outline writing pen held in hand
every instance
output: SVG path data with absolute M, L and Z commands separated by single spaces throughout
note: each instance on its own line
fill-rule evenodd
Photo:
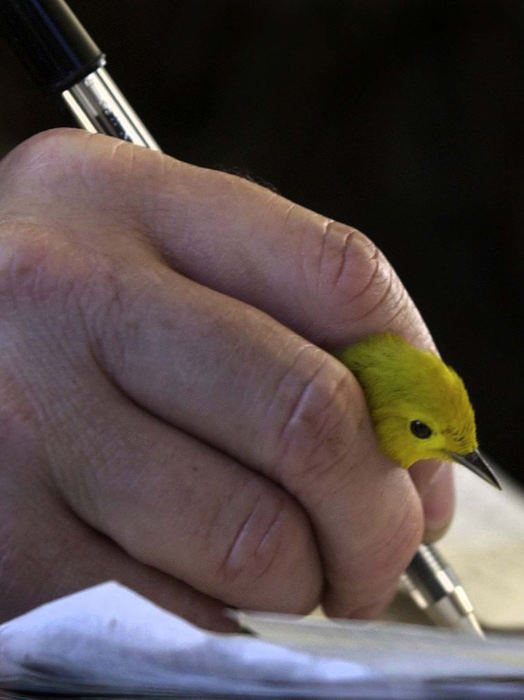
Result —
M 61 0 L 3 0 L 0 4 L 0 29 L 39 87 L 48 94 L 60 94 L 81 128 L 93 133 L 101 133 L 112 136 L 155 150 L 160 150 L 158 145 L 105 69 L 106 57 L 80 23 L 67 4 Z
M 161 150 L 105 69 L 105 57 L 63 0 L 3 0 L 0 4 L 0 26 L 9 42 L 42 89 L 48 93 L 60 94 L 81 128 L 94 133 L 103 133 L 155 150 Z M 448 447 L 440 445 L 440 458 L 461 463 L 494 486 L 501 487 L 485 459 L 477 449 L 472 409 L 460 379 L 434 355 L 416 350 L 403 341 L 382 333 L 353 346 L 339 355 L 339 359 L 351 369 L 363 387 L 381 446 L 387 455 L 404 467 L 409 467 L 413 461 L 430 456 L 420 446 L 433 444 L 436 436 L 434 421 L 426 396 L 422 401 L 424 382 L 417 381 L 418 408 L 422 404 L 422 412 L 406 416 L 403 424 L 407 435 L 393 435 L 383 421 L 376 420 L 376 415 L 384 416 L 384 411 L 376 411 L 376 389 L 367 370 L 378 362 L 384 380 L 410 384 L 410 370 L 413 362 L 432 365 L 432 377 L 439 376 L 451 381 L 450 386 L 454 392 L 458 392 L 467 421 L 463 443 L 459 441 Z M 436 624 L 455 628 L 483 636 L 471 604 L 455 574 L 433 546 L 421 545 L 402 578 L 401 586 Z M 417 448 L 410 451 L 409 446 L 413 441 Z M 395 409 L 391 404 L 389 414 Z
M 419 608 L 426 613 L 431 620 L 439 626 L 447 627 L 485 637 L 474 611 L 473 606 L 456 574 L 435 547 L 430 545 L 421 545 L 400 580 L 400 587 L 403 592 L 408 594 Z

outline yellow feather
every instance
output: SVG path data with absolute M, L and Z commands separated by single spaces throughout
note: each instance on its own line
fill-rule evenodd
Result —
M 380 445 L 385 454 L 406 469 L 419 459 L 436 458 L 447 461 L 453 461 L 450 453 L 465 455 L 477 449 L 477 442 L 474 413 L 463 382 L 456 372 L 433 353 L 415 348 L 402 338 L 390 333 L 381 333 L 369 337 L 349 347 L 336 355 L 353 373 L 363 388 Z M 429 428 L 430 434 L 423 437 L 414 434 L 414 429 L 427 433 L 416 421 Z

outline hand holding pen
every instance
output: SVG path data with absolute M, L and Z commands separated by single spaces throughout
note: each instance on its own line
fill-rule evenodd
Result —
M 389 601 L 425 527 L 441 531 L 452 516 L 452 487 L 449 469 L 435 464 L 416 465 L 413 480 L 384 457 L 378 448 L 361 389 L 341 364 L 317 346 L 341 346 L 386 327 L 419 344 L 430 346 L 429 334 L 387 261 L 364 236 L 349 227 L 326 220 L 238 177 L 197 168 L 132 146 L 70 130 L 41 135 L 18 148 L 2 164 L 3 251 L 6 313 L 12 320 L 2 354 L 11 400 L 6 410 L 27 418 L 12 431 L 7 447 L 13 455 L 6 498 L 9 537 L 20 544 L 12 549 L 10 591 L 0 612 L 4 619 L 42 601 L 101 580 L 115 578 L 204 626 L 226 628 L 220 605 L 303 613 L 321 601 L 330 615 L 374 616 Z M 78 61 L 50 80 L 47 86 L 59 89 L 84 129 L 107 132 L 152 148 L 156 146 L 103 68 L 103 55 L 79 33 L 62 2 L 3 3 L 27 9 L 34 21 L 57 16 L 62 47 L 79 42 Z M 43 30 L 37 36 L 54 59 L 64 55 Z M 19 48 L 23 38 L 21 17 L 3 16 L 19 28 Z M 30 57 L 34 70 L 42 64 Z

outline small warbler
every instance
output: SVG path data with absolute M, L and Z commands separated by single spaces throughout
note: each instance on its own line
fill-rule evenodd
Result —
M 415 348 L 400 336 L 389 333 L 378 333 L 364 339 L 335 355 L 352 371 L 363 389 L 381 448 L 385 454 L 404 468 L 408 468 L 417 460 L 433 458 L 460 463 L 497 488 L 501 488 L 486 459 L 478 450 L 474 412 L 463 382 L 456 372 L 433 353 Z

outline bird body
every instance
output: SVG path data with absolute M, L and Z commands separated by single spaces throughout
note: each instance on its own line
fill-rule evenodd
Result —
M 498 486 L 496 479 L 478 450 L 474 412 L 462 379 L 434 353 L 416 348 L 400 336 L 389 333 L 379 333 L 369 337 L 336 354 L 338 359 L 348 367 L 362 386 L 381 449 L 391 459 L 406 469 L 420 459 L 436 458 L 447 461 L 459 461 L 491 483 Z

